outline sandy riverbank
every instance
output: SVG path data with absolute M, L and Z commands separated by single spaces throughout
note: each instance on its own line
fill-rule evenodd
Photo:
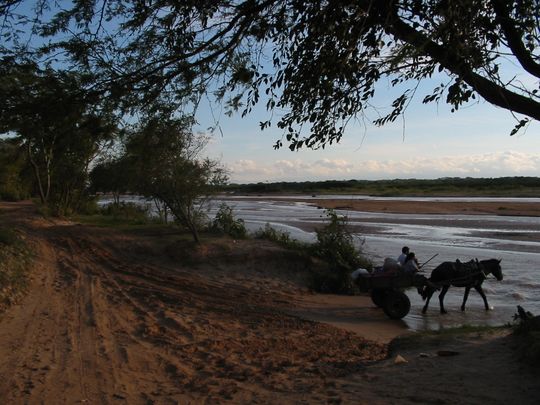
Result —
M 307 199 L 300 198 L 296 199 L 275 197 L 268 195 L 263 198 L 267 200 L 304 202 L 324 208 L 351 210 L 370 212 L 377 212 L 407 214 L 407 213 L 426 214 L 450 214 L 473 215 L 494 215 L 517 216 L 540 216 L 540 204 L 532 202 L 482 201 L 418 201 L 396 200 L 369 200 L 349 199 L 345 196 L 339 199 L 319 199 L 315 198 Z M 241 199 L 239 196 L 236 200 Z
M 40 218 L 30 204 L 0 204 L 0 225 L 16 228 L 35 251 L 35 264 L 27 297 L 0 316 L 0 399 L 11 404 L 61 403 L 146 404 L 249 404 L 343 403 L 347 404 L 472 403 L 537 403 L 540 397 L 539 374 L 517 360 L 516 340 L 505 331 L 492 334 L 472 334 L 416 339 L 405 343 L 391 339 L 408 332 L 400 321 L 391 321 L 365 296 L 349 297 L 314 294 L 305 286 L 309 268 L 318 264 L 267 242 L 254 240 L 208 239 L 200 246 L 195 246 L 174 231 L 149 228 L 131 232 L 80 225 L 69 221 Z M 395 365 L 397 353 L 408 362 Z M 445 352 L 455 354 L 449 357 L 438 355 Z

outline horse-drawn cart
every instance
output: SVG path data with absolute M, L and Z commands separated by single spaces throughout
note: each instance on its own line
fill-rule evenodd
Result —
M 403 290 L 410 287 L 414 287 L 419 288 L 424 286 L 428 280 L 423 275 L 406 273 L 400 271 L 392 273 L 385 272 L 366 274 L 360 274 L 356 279 L 356 283 L 361 292 L 370 292 L 372 301 L 375 305 L 382 308 L 387 316 L 393 319 L 400 319 L 406 316 L 409 312 L 411 304 L 409 299 Z

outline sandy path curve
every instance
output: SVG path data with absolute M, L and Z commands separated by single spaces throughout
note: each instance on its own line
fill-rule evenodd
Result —
M 340 297 L 309 294 L 297 278 L 306 271 L 306 263 L 284 250 L 260 241 L 231 242 L 214 256 L 210 245 L 197 253 L 173 244 L 168 251 L 141 236 L 85 226 L 59 220 L 44 220 L 37 215 L 31 204 L 0 204 L 3 222 L 21 231 L 36 253 L 31 285 L 25 299 L 0 316 L 0 398 L 2 404 L 299 404 L 394 404 L 436 403 L 443 404 L 537 404 L 540 400 L 539 374 L 516 360 L 515 342 L 509 334 L 436 339 L 395 349 L 409 361 L 397 366 L 393 361 L 396 351 L 387 359 L 388 346 L 365 338 L 386 341 L 403 330 L 398 322 L 389 321 L 363 297 Z M 438 357 L 437 351 L 454 350 L 456 357 Z

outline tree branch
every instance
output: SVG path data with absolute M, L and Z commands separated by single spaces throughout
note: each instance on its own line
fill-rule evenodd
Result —
M 540 121 L 540 103 L 529 98 L 513 92 L 489 80 L 475 72 L 461 59 L 450 51 L 452 50 L 436 43 L 401 20 L 396 10 L 391 4 L 379 4 L 376 7 L 379 14 L 379 18 L 387 18 L 387 24 L 385 28 L 388 32 L 396 38 L 410 44 L 433 59 L 450 72 L 458 77 L 468 84 L 480 95 L 487 101 L 494 105 L 519 113 Z
M 512 21 L 511 17 L 509 16 L 510 12 L 507 2 L 505 2 L 498 0 L 492 0 L 493 8 L 496 14 L 496 21 L 498 22 L 502 29 L 508 42 L 508 45 L 512 51 L 512 52 L 523 68 L 528 72 L 536 77 L 540 78 L 540 64 L 536 63 L 522 42 L 520 33 L 516 28 Z

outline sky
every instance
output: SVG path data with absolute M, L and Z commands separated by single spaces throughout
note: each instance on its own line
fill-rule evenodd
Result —
M 517 122 L 515 117 L 507 110 L 495 107 L 484 101 L 477 101 L 453 114 L 445 103 L 423 105 L 421 100 L 432 88 L 449 79 L 441 73 L 420 86 L 419 96 L 409 106 L 403 118 L 380 128 L 370 124 L 370 117 L 364 122 L 351 123 L 339 144 L 329 145 L 323 150 L 304 149 L 292 152 L 285 146 L 279 150 L 274 150 L 273 144 L 282 137 L 282 131 L 273 126 L 263 131 L 259 127 L 259 122 L 269 119 L 269 114 L 264 108 L 264 100 L 246 117 L 242 118 L 239 113 L 230 117 L 221 112 L 219 105 L 201 105 L 197 117 L 200 125 L 195 129 L 208 133 L 207 128 L 219 123 L 219 129 L 213 132 L 206 152 L 211 157 L 220 159 L 230 173 L 230 181 L 235 183 L 364 179 L 370 180 L 404 178 L 478 177 L 525 176 L 540 176 L 540 122 L 532 122 L 527 129 L 514 136 L 509 135 Z M 397 93 L 387 84 L 382 83 L 375 104 L 382 109 L 391 104 Z M 519 69 L 514 69 L 513 63 L 502 64 L 508 79 L 516 79 L 531 88 L 538 86 L 538 80 L 519 76 Z
M 229 170 L 231 183 L 365 179 L 370 180 L 403 178 L 480 177 L 525 176 L 540 176 L 540 123 L 533 122 L 526 130 L 513 136 L 509 135 L 517 122 L 510 112 L 481 101 L 452 113 L 446 104 L 421 104 L 421 98 L 411 103 L 403 118 L 383 127 L 377 127 L 367 122 L 350 124 L 345 135 L 339 144 L 329 145 L 323 150 L 304 149 L 294 153 L 285 146 L 279 150 L 274 150 L 273 145 L 283 134 L 274 126 L 261 132 L 258 123 L 269 116 L 262 108 L 242 119 L 239 113 L 230 118 L 219 114 L 219 108 L 205 108 L 198 116 L 201 131 L 218 120 L 220 129 L 213 133 L 207 152 L 210 156 L 220 159 Z M 393 100 L 389 96 L 387 106 Z

